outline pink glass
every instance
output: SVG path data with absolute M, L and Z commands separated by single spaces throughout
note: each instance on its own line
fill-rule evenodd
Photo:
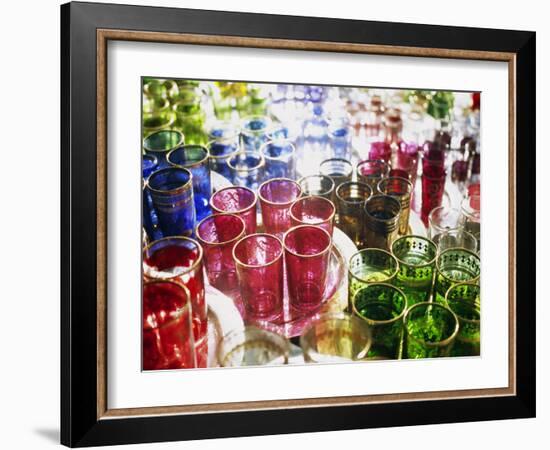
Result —
M 316 309 L 321 305 L 327 279 L 331 246 L 331 238 L 328 232 L 321 228 L 310 225 L 302 225 L 291 229 L 285 234 L 284 241 L 286 270 L 290 308 L 294 312 L 299 314 L 309 312 Z
M 153 242 L 143 251 L 143 274 L 146 281 L 153 280 L 172 281 L 183 285 L 189 292 L 191 300 L 193 332 L 195 344 L 195 351 L 197 362 L 197 367 L 206 367 L 208 354 L 207 339 L 207 306 L 205 296 L 202 259 L 203 251 L 199 243 L 192 239 L 185 237 L 168 237 Z
M 375 191 L 377 187 L 378 182 L 383 178 L 387 177 L 390 169 L 387 163 L 381 160 L 373 159 L 375 160 L 366 160 L 359 163 L 356 169 L 357 176 L 357 180 L 367 184 Z
M 443 165 L 438 160 L 434 161 L 423 159 L 422 162 L 423 169 L 422 178 L 422 197 L 421 218 L 427 226 L 429 213 L 435 208 L 441 205 L 445 188 L 446 171 Z
M 154 370 L 191 368 L 195 367 L 194 343 L 192 331 L 191 316 L 191 307 L 188 290 L 179 284 L 169 281 L 150 281 L 143 284 L 143 323 L 142 362 L 143 370 Z
M 422 160 L 424 166 L 425 161 L 430 161 L 432 164 L 441 166 L 442 168 L 445 164 L 445 155 L 444 146 L 438 142 L 426 141 L 423 146 L 422 153 Z
M 252 234 L 256 232 L 256 215 L 257 195 L 250 189 L 245 187 L 235 186 L 231 186 L 220 190 L 214 193 L 211 198 L 210 203 L 213 210 L 218 213 L 231 213 L 241 217 L 245 224 L 245 230 L 246 234 Z
M 401 142 L 392 160 L 392 168 L 390 171 L 390 177 L 400 177 L 408 179 L 414 185 L 416 178 L 418 163 L 418 146 L 413 143 L 409 143 Z
M 382 141 L 378 141 L 370 143 L 369 158 L 371 160 L 381 160 L 387 163 L 391 161 L 392 152 L 390 143 Z
M 313 225 L 318 226 L 324 229 L 332 236 L 333 232 L 333 225 L 336 209 L 334 205 L 331 201 L 319 196 L 307 196 L 296 200 L 292 205 L 290 209 L 291 226 L 308 225 Z
M 260 201 L 263 225 L 266 232 L 281 237 L 291 227 L 290 208 L 294 201 L 300 197 L 302 191 L 300 185 L 296 182 L 292 180 L 283 178 L 277 178 L 266 181 L 262 184 L 258 190 L 258 194 Z
M 233 248 L 237 241 L 243 237 L 245 233 L 245 225 L 243 220 L 238 216 L 231 214 L 215 214 L 204 219 L 199 223 L 196 229 L 196 234 L 197 238 L 204 250 L 205 268 L 210 284 L 228 295 L 233 296 L 238 288 L 238 284 L 236 270 L 232 254 Z
M 267 234 L 254 234 L 242 238 L 235 246 L 233 250 L 233 256 L 236 266 L 241 296 L 245 309 L 247 321 L 275 321 L 281 317 L 283 313 L 284 278 L 283 267 L 283 247 L 281 241 L 274 236 Z

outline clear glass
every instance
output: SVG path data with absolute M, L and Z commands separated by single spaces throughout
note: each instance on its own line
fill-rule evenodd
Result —
M 460 211 L 454 208 L 451 208 L 447 206 L 438 206 L 429 213 L 428 220 L 428 237 L 431 238 L 446 231 L 453 229 L 461 229 L 460 220 Z
M 329 200 L 332 200 L 335 189 L 335 184 L 333 180 L 329 177 L 321 175 L 312 175 L 301 178 L 298 182 L 302 189 L 303 195 L 316 196 L 320 196 L 325 198 Z

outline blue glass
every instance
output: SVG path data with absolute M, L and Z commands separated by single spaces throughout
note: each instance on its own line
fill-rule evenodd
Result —
M 328 134 L 328 122 L 324 115 L 323 108 L 316 104 L 312 109 L 312 113 L 308 119 L 304 122 L 301 146 L 298 150 L 297 161 L 297 169 L 301 176 L 306 176 L 318 173 L 319 167 L 321 162 L 328 158 L 327 154 Z
M 143 221 L 142 225 L 145 230 L 148 237 L 150 241 L 154 241 L 162 238 L 163 236 L 159 226 L 157 213 L 155 211 L 150 193 L 147 187 L 144 187 L 142 193 L 142 209 Z
M 193 197 L 192 175 L 190 171 L 181 167 L 169 167 L 157 171 L 151 174 L 147 181 L 147 187 L 150 193 L 154 209 L 157 215 L 159 227 L 162 233 L 163 237 L 174 236 L 190 236 L 193 234 L 195 222 L 195 209 Z
M 153 155 L 143 155 L 142 158 L 142 176 L 144 180 L 148 178 L 148 176 L 158 168 L 158 159 Z
M 267 180 L 273 178 L 289 178 L 294 180 L 296 177 L 296 152 L 295 147 L 290 140 L 284 139 L 277 139 L 279 140 L 269 141 L 261 148 L 261 153 L 265 160 L 265 179 Z
M 184 136 L 181 132 L 174 130 L 161 130 L 148 135 L 143 141 L 143 148 L 146 155 L 150 155 L 156 157 L 158 161 L 158 168 L 160 169 L 168 167 L 168 163 L 166 158 L 168 153 L 172 150 L 181 146 L 184 144 Z
M 231 156 L 228 161 L 228 165 L 231 171 L 231 180 L 234 185 L 239 186 L 246 187 L 255 191 L 264 180 L 265 161 L 262 155 L 258 152 L 238 152 Z
M 352 135 L 349 128 L 347 121 L 343 120 L 339 120 L 330 124 L 329 139 L 329 149 L 328 153 L 329 158 L 351 159 L 351 155 L 352 151 L 351 144 Z
M 231 172 L 227 163 L 228 160 L 231 155 L 239 150 L 239 135 L 238 131 L 233 125 L 228 122 L 224 123 L 220 123 L 210 130 L 209 136 L 210 140 L 208 145 L 210 169 L 218 173 L 230 181 L 231 178 Z
M 197 222 L 211 214 L 211 210 L 209 202 L 212 191 L 209 161 L 209 153 L 206 147 L 199 145 L 185 145 L 171 151 L 167 157 L 168 163 L 173 166 L 179 166 L 184 167 L 190 171 L 192 175 L 193 193 Z
M 261 146 L 268 140 L 268 131 L 271 125 L 271 120 L 265 116 L 255 116 L 245 120 L 242 127 L 241 134 L 242 145 L 244 151 L 259 151 Z

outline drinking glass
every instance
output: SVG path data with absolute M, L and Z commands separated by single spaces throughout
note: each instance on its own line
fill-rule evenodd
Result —
M 178 167 L 170 167 L 153 172 L 147 180 L 146 187 L 150 195 L 155 212 L 158 219 L 158 225 L 164 237 L 173 236 L 191 236 L 193 232 L 195 223 L 195 211 L 191 172 L 184 168 Z
M 293 180 L 282 178 L 274 178 L 263 183 L 258 190 L 258 194 L 264 228 L 267 233 L 276 235 L 280 238 L 291 227 L 290 208 L 294 201 L 300 197 L 301 193 L 301 189 L 299 184 Z
M 218 363 L 223 367 L 228 367 L 270 365 L 281 365 L 288 364 L 289 353 L 290 349 L 289 342 L 284 337 L 266 330 L 251 326 L 247 326 L 242 330 L 232 331 L 225 335 L 220 342 L 217 349 Z
M 204 219 L 197 225 L 196 232 L 197 239 L 202 246 L 204 251 L 205 268 L 210 284 L 232 297 L 235 293 L 238 287 L 238 283 L 236 269 L 233 257 L 233 246 L 245 235 L 245 225 L 243 220 L 238 216 L 233 214 L 223 213 L 213 215 Z
M 151 134 L 163 130 L 170 130 L 173 126 L 175 122 L 175 115 L 172 111 L 168 110 L 167 111 L 163 111 L 143 112 L 142 119 L 142 137 L 145 138 Z
M 341 312 L 339 313 L 332 313 L 315 316 L 304 330 L 300 338 L 300 345 L 304 354 L 305 363 L 335 363 L 365 360 L 372 343 L 371 327 L 364 321 L 352 315 Z
M 409 307 L 417 303 L 429 301 L 432 290 L 437 252 L 437 246 L 431 241 L 423 237 L 410 235 L 412 236 L 404 236 L 396 240 L 392 246 L 392 252 L 399 264 L 399 270 L 393 283 L 402 290 L 406 295 Z
M 203 272 L 203 249 L 197 241 L 186 237 L 168 237 L 153 242 L 143 250 L 143 276 L 146 281 L 154 280 L 171 281 L 178 283 L 188 289 L 191 302 L 192 322 L 196 362 L 197 367 L 206 367 L 208 358 L 207 321 L 207 306 L 205 295 Z
M 151 79 L 143 83 L 143 94 L 148 98 L 158 99 L 161 98 L 169 98 L 178 93 L 178 88 L 176 84 L 173 80 L 157 79 Z
M 388 164 L 391 162 L 392 151 L 391 150 L 391 146 L 389 142 L 381 141 L 374 141 L 376 142 L 371 142 L 368 156 L 369 160 L 381 160 Z
M 245 231 L 247 235 L 255 233 L 257 224 L 256 212 L 257 208 L 257 194 L 249 188 L 237 186 L 223 188 L 215 192 L 210 199 L 210 204 L 213 210 L 218 213 L 231 213 L 241 217 L 245 224 Z
M 186 143 L 190 144 L 205 145 L 208 139 L 205 130 L 206 115 L 201 106 L 201 92 L 193 88 L 188 88 L 181 91 L 178 95 L 178 99 L 172 103 L 172 108 L 176 115 L 175 127 L 182 131 L 185 137 Z
M 364 205 L 365 215 L 365 243 L 368 247 L 384 249 L 390 251 L 392 242 L 396 239 L 399 229 L 401 204 L 396 198 L 386 195 L 375 195 L 367 199 Z
M 336 119 L 330 120 L 328 134 L 328 152 L 331 158 L 335 158 L 349 160 L 351 156 L 352 149 L 351 145 L 352 135 L 347 119 L 343 118 L 338 118 Z
M 335 182 L 329 177 L 321 175 L 312 175 L 301 178 L 298 182 L 301 186 L 303 195 L 312 196 L 320 196 L 325 198 L 331 201 L 335 187 Z
M 283 246 L 280 240 L 273 235 L 265 234 L 254 234 L 244 237 L 234 246 L 233 255 L 237 271 L 241 295 L 246 312 L 246 319 L 250 321 L 258 320 L 272 322 L 281 318 L 283 313 L 284 278 L 283 265 Z
M 465 230 L 474 235 L 478 242 L 478 248 L 481 248 L 480 240 L 481 202 L 480 195 L 476 194 L 465 198 L 461 204 L 461 215 L 460 222 Z
M 184 145 L 184 138 L 183 134 L 175 130 L 160 130 L 148 135 L 143 141 L 143 148 L 146 154 L 154 156 L 157 158 L 159 169 L 168 167 L 167 156 L 170 151 Z
M 310 225 L 303 225 L 292 228 L 286 232 L 283 240 L 290 307 L 293 312 L 299 314 L 312 311 L 318 308 L 322 303 L 327 278 L 332 241 L 328 232 L 321 228 Z
M 271 140 L 267 142 L 261 147 L 260 152 L 265 160 L 265 179 L 280 178 L 289 178 L 294 179 L 296 176 L 296 150 L 294 145 L 290 140 L 284 139 L 277 140 Z
M 366 245 L 365 214 L 364 204 L 370 198 L 372 191 L 369 185 L 361 182 L 345 182 L 339 186 L 336 192 L 336 196 L 337 200 L 336 205 L 339 218 L 339 224 L 341 229 L 360 249 Z
M 413 188 L 412 183 L 407 179 L 399 177 L 390 177 L 381 180 L 377 185 L 378 190 L 381 194 L 388 195 L 395 198 L 399 201 L 400 205 L 399 225 L 398 234 L 405 235 L 409 233 L 409 222 L 411 199 Z
M 405 358 L 412 359 L 442 357 L 450 356 L 452 347 L 458 333 L 459 325 L 456 315 L 447 307 L 437 303 L 425 302 L 418 303 L 409 308 L 404 317 L 405 338 L 404 353 Z
M 416 143 L 406 142 L 401 142 L 398 147 L 392 160 L 392 168 L 390 171 L 390 176 L 399 176 L 407 179 L 411 182 L 413 186 L 415 185 L 418 166 L 418 147 Z
M 142 155 L 142 176 L 145 181 L 149 176 L 152 173 L 158 169 L 158 159 L 153 155 L 149 155 L 146 154 Z
M 266 116 L 253 116 L 243 120 L 241 130 L 241 140 L 244 151 L 253 152 L 259 152 L 260 148 L 268 139 L 268 132 L 271 126 L 271 120 Z
M 212 191 L 209 161 L 209 153 L 206 147 L 199 145 L 184 145 L 176 149 L 170 151 L 167 156 L 167 160 L 170 165 L 178 167 L 183 167 L 189 170 L 192 175 L 193 192 L 196 215 L 197 220 L 201 220 L 211 213 L 209 202 Z
M 297 199 L 292 205 L 290 209 L 290 214 L 291 226 L 306 225 L 313 225 L 318 226 L 324 229 L 332 236 L 333 232 L 333 225 L 336 208 L 332 202 L 323 197 L 317 196 L 308 196 Z
M 451 229 L 461 229 L 460 220 L 460 213 L 457 209 L 444 206 L 438 206 L 431 211 L 428 216 L 428 236 L 432 238 L 435 236 Z
M 191 368 L 195 367 L 194 343 L 191 318 L 191 305 L 188 290 L 179 284 L 169 281 L 148 281 L 143 284 L 143 331 L 142 364 L 143 370 L 154 370 Z
M 468 282 L 477 283 L 480 276 L 480 260 L 478 255 L 468 250 L 457 248 L 451 248 L 440 253 L 436 261 L 436 274 L 434 292 L 434 300 L 440 303 L 445 303 L 445 296 L 448 290 L 454 285 L 461 282 Z
M 360 182 L 366 183 L 370 186 L 373 191 L 376 191 L 379 181 L 383 178 L 387 177 L 390 169 L 388 164 L 386 162 L 379 160 L 366 160 L 359 163 L 356 169 L 357 179 Z
M 421 217 L 424 223 L 428 225 L 428 216 L 433 209 L 441 205 L 445 188 L 446 172 L 444 166 L 439 163 L 427 159 L 423 159 L 422 186 L 422 196 Z
M 208 146 L 210 167 L 212 171 L 215 171 L 229 180 L 231 179 L 231 172 L 227 164 L 229 157 L 239 150 L 239 131 L 231 122 L 218 122 L 211 128 L 208 136 L 209 140 Z
M 231 176 L 231 180 L 234 185 L 246 187 L 256 190 L 263 181 L 264 177 L 265 163 L 264 157 L 258 152 L 244 151 L 235 153 L 228 158 L 227 162 Z
M 401 359 L 401 350 L 403 317 L 407 309 L 407 299 L 404 293 L 396 287 L 386 283 L 373 283 L 360 288 L 354 295 L 352 301 L 353 313 L 367 323 L 372 328 L 372 344 L 368 354 L 369 359 Z
M 457 316 L 459 323 L 459 330 L 453 347 L 451 352 L 451 356 L 480 356 L 480 289 L 479 285 L 471 283 L 458 283 L 448 290 L 445 298 L 446 304 Z
M 478 243 L 476 238 L 470 233 L 460 228 L 458 229 L 450 229 L 436 235 L 432 238 L 433 242 L 437 245 L 439 253 L 451 248 L 463 248 L 474 252 L 478 252 Z
M 345 182 L 351 181 L 353 172 L 353 165 L 349 160 L 336 158 L 331 158 L 333 159 L 328 159 L 322 162 L 319 168 L 319 174 L 332 178 L 335 184 L 335 188 L 338 188 L 339 185 Z

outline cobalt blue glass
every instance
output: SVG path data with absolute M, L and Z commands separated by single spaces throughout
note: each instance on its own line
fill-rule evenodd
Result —
M 150 174 L 156 170 L 157 170 L 158 166 L 158 159 L 153 155 L 143 155 L 142 158 L 142 176 L 144 180 L 146 180 Z
M 211 214 L 211 210 L 209 202 L 212 191 L 209 161 L 209 153 L 207 148 L 201 145 L 184 145 L 171 151 L 167 157 L 168 163 L 172 166 L 178 167 L 179 166 L 188 169 L 192 175 L 193 193 L 197 222 Z
M 239 186 L 246 187 L 255 191 L 264 180 L 265 161 L 260 152 L 239 152 L 234 154 L 228 159 L 228 163 L 231 173 L 231 180 L 234 185 Z
M 269 141 L 263 145 L 260 152 L 265 160 L 265 173 L 264 177 L 266 180 L 274 178 L 289 178 L 294 180 L 296 177 L 296 152 L 295 147 L 289 139 L 277 139 L 279 140 Z
M 158 218 L 159 227 L 164 237 L 175 236 L 192 236 L 195 223 L 195 210 L 193 196 L 192 175 L 190 171 L 181 167 L 169 167 L 156 171 L 150 175 L 147 181 L 147 187 L 150 193 L 153 206 Z
M 176 130 L 161 130 L 148 135 L 143 141 L 143 148 L 146 155 L 151 155 L 156 157 L 158 161 L 158 168 L 160 169 L 168 167 L 168 163 L 166 157 L 170 151 L 183 145 L 184 143 L 184 135 L 180 132 Z
M 210 130 L 209 135 L 210 140 L 208 144 L 210 169 L 218 173 L 230 181 L 231 173 L 227 161 L 231 155 L 239 150 L 239 131 L 235 126 L 228 122 L 223 122 L 216 125 Z
M 351 159 L 351 141 L 352 135 L 346 119 L 338 119 L 330 122 L 329 133 L 329 146 L 328 153 L 330 158 Z
M 157 213 L 155 211 L 150 193 L 147 187 L 144 185 L 142 192 L 142 208 L 143 220 L 142 225 L 145 230 L 147 236 L 150 241 L 154 241 L 162 238 L 163 236 L 159 226 Z
M 259 151 L 261 146 L 268 140 L 268 132 L 271 126 L 271 120 L 265 116 L 254 116 L 244 120 L 242 125 L 241 134 L 241 139 L 244 152 L 245 151 Z

